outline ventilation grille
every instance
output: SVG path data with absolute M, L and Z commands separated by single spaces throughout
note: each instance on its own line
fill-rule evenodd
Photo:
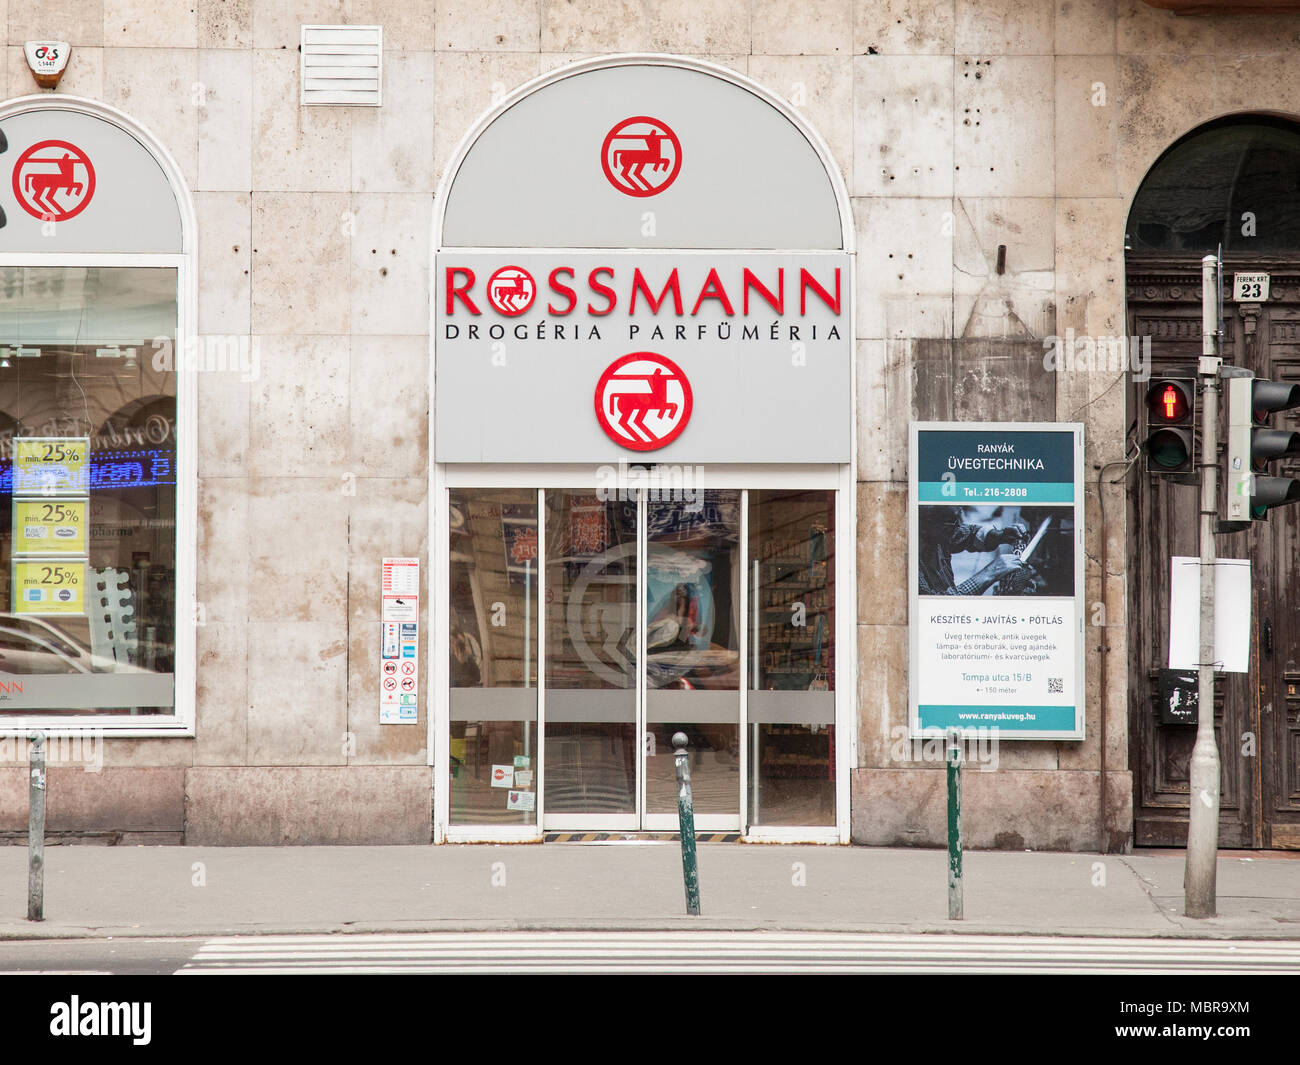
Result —
M 381 106 L 381 91 L 382 28 L 378 26 L 315 26 L 303 25 L 301 42 L 301 105 Z

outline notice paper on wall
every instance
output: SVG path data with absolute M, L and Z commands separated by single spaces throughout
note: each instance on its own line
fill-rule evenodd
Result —
M 1251 627 L 1251 602 L 1250 561 L 1242 559 L 1217 559 L 1215 569 L 1215 661 L 1217 670 L 1222 672 L 1245 673 L 1249 671 Z M 1200 563 L 1197 557 L 1174 556 L 1171 560 L 1171 588 L 1169 668 L 1195 670 L 1199 662 Z
M 418 724 L 418 668 L 420 583 L 419 578 L 419 560 L 414 558 L 383 558 L 381 590 L 382 602 L 379 629 L 380 657 L 380 724 Z

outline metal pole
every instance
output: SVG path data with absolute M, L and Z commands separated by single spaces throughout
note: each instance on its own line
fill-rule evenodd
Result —
M 1185 873 L 1185 915 L 1194 918 L 1214 917 L 1216 910 L 1216 882 L 1220 792 L 1220 762 L 1214 729 L 1215 659 L 1214 623 L 1215 615 L 1215 548 L 1213 524 L 1217 514 L 1218 430 L 1219 320 L 1218 307 L 1219 263 L 1215 255 L 1203 257 L 1203 352 L 1199 368 L 1202 384 L 1202 421 L 1201 502 L 1199 532 L 1200 554 L 1200 631 L 1198 665 L 1198 727 L 1190 765 L 1190 811 Z
M 678 805 L 683 871 L 688 915 L 700 916 L 700 898 L 692 797 L 686 735 L 680 731 L 672 736 L 678 794 Z
M 46 766 L 45 734 L 41 732 L 31 733 L 29 788 L 29 822 L 28 845 L 29 856 L 28 905 L 27 918 L 32 921 L 42 921 L 44 917 L 44 844 L 45 822 Z
M 948 848 L 948 904 L 949 918 L 955 920 L 963 919 L 964 910 L 962 870 L 962 818 L 961 775 L 962 751 L 957 730 L 950 732 L 946 755 Z

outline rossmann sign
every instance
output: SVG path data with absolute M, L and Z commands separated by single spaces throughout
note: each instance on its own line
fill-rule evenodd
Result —
M 597 252 L 442 252 L 436 261 L 436 459 L 441 462 L 607 462 L 641 453 L 646 461 L 837 463 L 849 462 L 852 337 L 849 257 L 843 253 Z

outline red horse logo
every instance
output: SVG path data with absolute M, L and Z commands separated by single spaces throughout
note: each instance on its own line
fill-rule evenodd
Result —
M 43 221 L 63 221 L 81 212 L 89 203 L 95 189 L 95 172 L 87 156 L 76 146 L 64 141 L 49 140 L 32 145 L 18 158 L 13 171 L 13 188 L 17 199 L 26 212 Z
M 667 124 L 646 116 L 637 116 L 618 123 L 606 136 L 602 149 L 602 166 L 609 181 L 620 191 L 628 195 L 643 197 L 655 195 L 671 185 L 680 171 L 682 153 L 679 139 Z
M 651 352 L 636 352 L 618 359 L 605 370 L 597 385 L 595 397 L 597 418 L 606 434 L 618 444 L 633 450 L 653 450 L 667 445 L 683 431 L 690 417 L 693 399 L 689 382 L 680 368 L 664 357 Z
M 488 280 L 487 290 L 489 302 L 501 314 L 510 317 L 521 315 L 529 309 L 533 302 L 536 294 L 536 285 L 532 275 L 520 267 L 508 266 L 495 271 Z

